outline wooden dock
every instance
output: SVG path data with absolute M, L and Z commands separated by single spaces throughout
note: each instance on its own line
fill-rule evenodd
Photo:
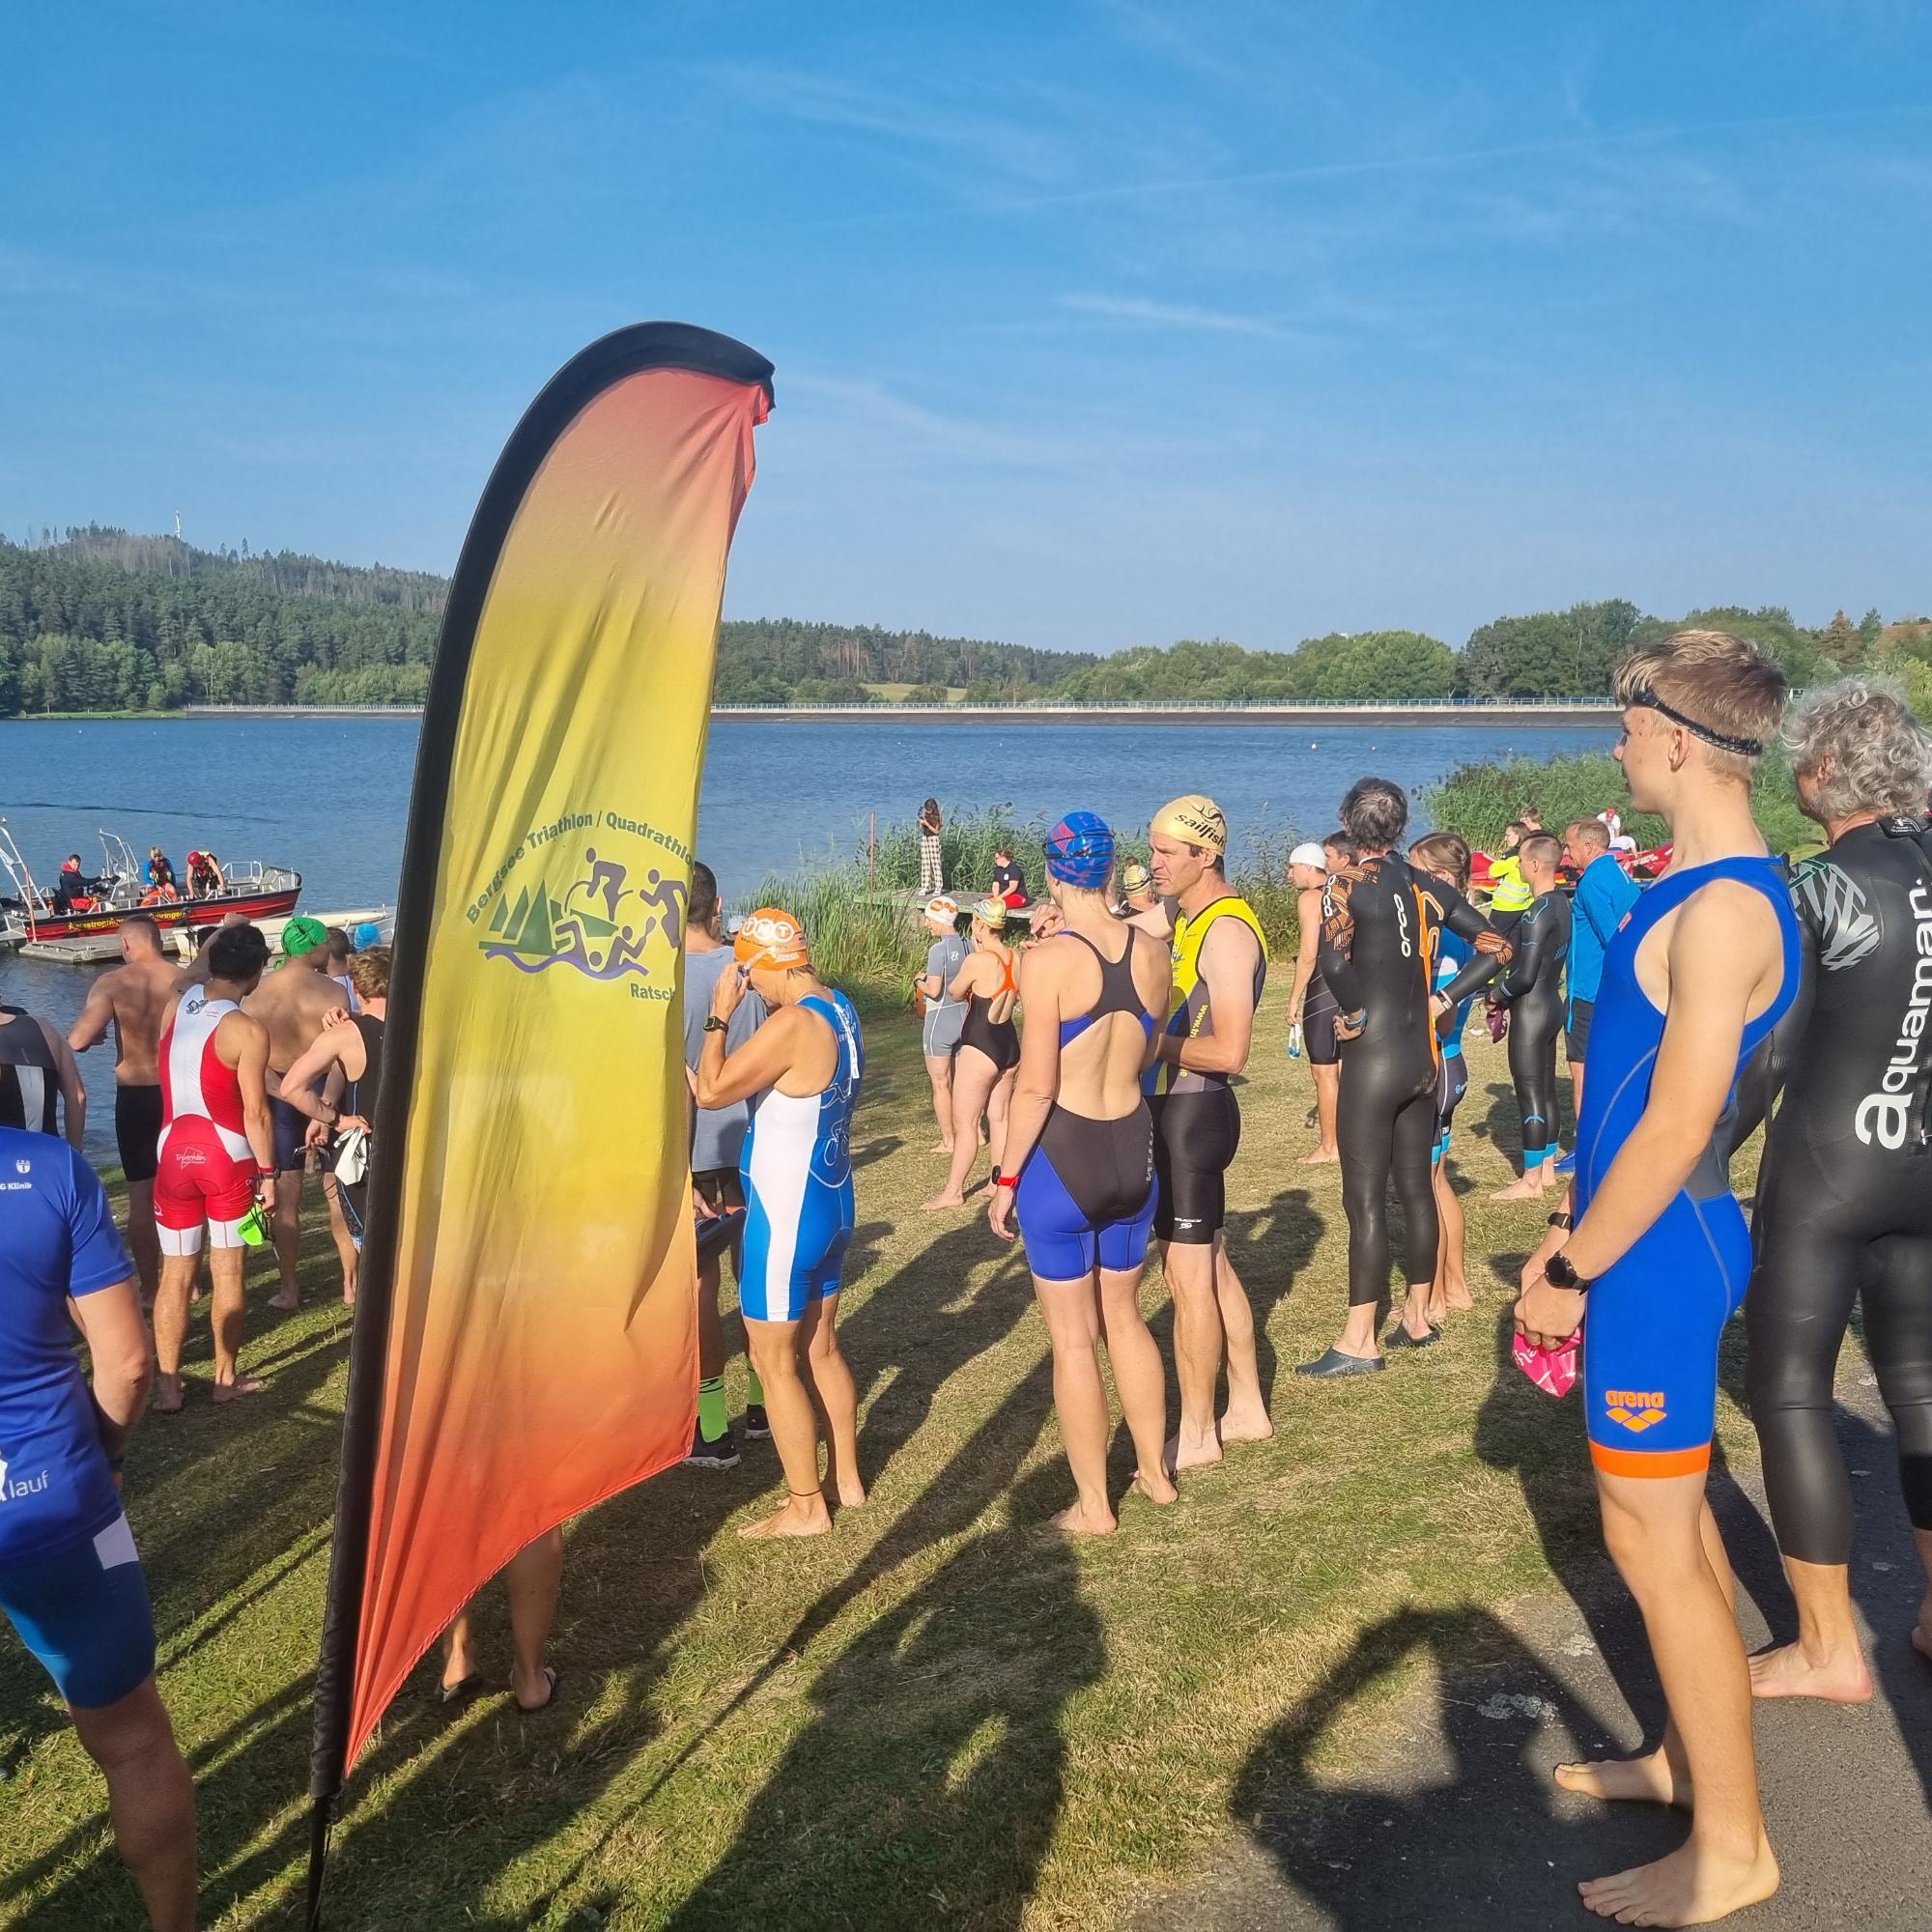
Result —
M 72 965 L 95 965 L 120 958 L 119 935 L 111 931 L 65 939 L 23 942 L 18 949 L 20 957 Z M 272 953 L 276 951 L 288 918 L 298 916 L 317 919 L 325 925 L 338 925 L 352 932 L 358 924 L 373 923 L 386 929 L 394 917 L 392 907 L 365 907 L 336 911 L 306 912 L 254 922 L 268 940 Z M 169 929 L 162 937 L 185 960 L 191 960 L 196 954 L 195 932 L 220 929 L 186 927 Z

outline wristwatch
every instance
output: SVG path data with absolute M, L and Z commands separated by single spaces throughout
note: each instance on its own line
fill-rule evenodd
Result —
M 1574 1217 L 1569 1213 L 1558 1211 L 1549 1214 L 1547 1218 L 1549 1227 L 1567 1232 L 1574 1230 Z
M 1587 1293 L 1593 1284 L 1580 1276 L 1560 1251 L 1545 1262 L 1544 1278 L 1550 1286 L 1571 1292 Z
M 703 1027 L 704 1033 L 725 1033 L 728 1029 L 728 1023 L 714 1013 L 706 1017 Z

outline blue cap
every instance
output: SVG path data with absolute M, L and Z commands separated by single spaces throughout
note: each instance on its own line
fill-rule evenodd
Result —
M 379 945 L 381 941 L 380 927 L 375 923 L 362 923 L 355 927 L 353 936 L 354 944 L 358 951 Z
M 1077 888 L 1099 889 L 1106 885 L 1115 858 L 1115 840 L 1111 828 L 1095 812 L 1077 810 L 1066 813 L 1048 835 L 1045 843 L 1046 867 L 1051 877 Z

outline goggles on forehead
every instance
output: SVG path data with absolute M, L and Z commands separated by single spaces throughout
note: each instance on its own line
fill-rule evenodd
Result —
M 1764 750 L 1763 741 L 1720 732 L 1683 713 L 1659 696 L 1654 690 L 1646 687 L 1632 693 L 1626 701 L 1627 707 L 1651 709 L 1688 730 L 1694 736 L 1718 749 L 1739 755 L 1749 757 L 1759 757 Z

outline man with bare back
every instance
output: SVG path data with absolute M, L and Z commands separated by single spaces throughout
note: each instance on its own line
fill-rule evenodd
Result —
M 273 1130 L 273 1164 L 278 1178 L 272 1228 L 281 1285 L 268 1305 L 287 1311 L 298 1306 L 298 1276 L 308 1116 L 280 1096 L 280 1079 L 317 1039 L 330 1011 L 350 1011 L 346 991 L 328 975 L 327 929 L 314 918 L 298 915 L 286 922 L 281 937 L 282 965 L 263 978 L 244 1003 L 244 1010 L 268 1031 L 270 1109 Z M 331 1198 L 331 1227 L 343 1271 L 345 1294 L 353 1294 L 355 1273 L 355 1246 Z
M 128 1242 L 139 1276 L 144 1306 L 152 1306 L 159 1272 L 159 1251 L 152 1199 L 164 1112 L 157 1056 L 162 1016 L 170 1000 L 183 988 L 184 973 L 164 956 L 159 927 L 151 916 L 138 912 L 124 920 L 119 934 L 123 964 L 99 976 L 91 985 L 82 1011 L 68 1035 L 68 1046 L 78 1055 L 102 1040 L 111 1023 L 115 1037 L 115 1126 L 120 1159 L 128 1188 Z

